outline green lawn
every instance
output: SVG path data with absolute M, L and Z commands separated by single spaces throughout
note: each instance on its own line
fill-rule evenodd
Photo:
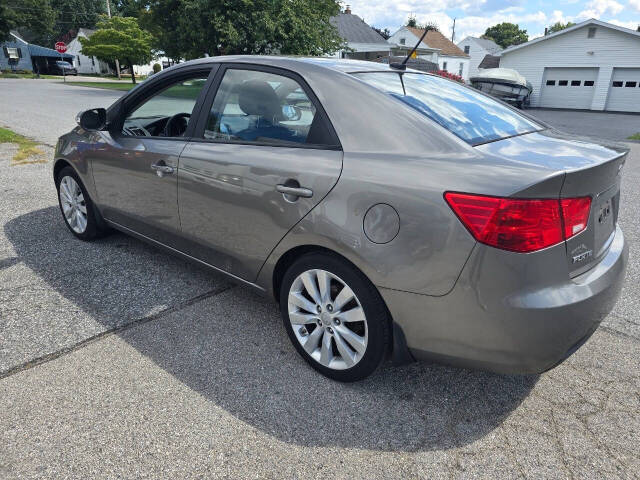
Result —
M 77 82 L 73 81 L 71 82 L 67 82 L 68 85 L 75 86 L 79 86 L 97 88 L 118 90 L 127 91 L 136 86 L 129 82 L 127 83 L 103 82 Z
M 29 163 L 29 159 L 30 157 L 42 155 L 44 152 L 37 147 L 37 142 L 7 129 L 0 127 L 0 143 L 14 143 L 18 145 L 18 151 L 14 156 L 12 160 L 13 164 L 25 163 Z
M 32 79 L 37 79 L 36 75 L 32 73 L 20 73 L 4 72 L 0 72 L 0 79 L 5 78 L 11 78 L 15 79 L 19 78 Z M 61 79 L 64 77 L 53 75 L 47 75 L 43 74 L 38 78 L 45 79 Z
M 640 140 L 640 133 L 635 133 L 637 134 L 632 135 L 629 137 L 627 138 L 630 140 Z

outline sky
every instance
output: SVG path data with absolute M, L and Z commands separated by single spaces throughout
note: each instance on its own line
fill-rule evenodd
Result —
M 441 32 L 451 38 L 453 19 L 456 18 L 455 42 L 459 42 L 467 36 L 478 36 L 484 33 L 487 27 L 503 22 L 517 23 L 528 32 L 530 39 L 543 35 L 545 28 L 559 21 L 565 23 L 570 20 L 575 23 L 594 18 L 636 30 L 640 24 L 640 0 L 500 0 L 343 0 L 343 5 L 351 5 L 352 13 L 361 17 L 370 25 L 380 28 L 388 28 L 392 33 L 405 23 L 409 16 L 413 14 L 419 23 L 434 22 L 439 26 Z

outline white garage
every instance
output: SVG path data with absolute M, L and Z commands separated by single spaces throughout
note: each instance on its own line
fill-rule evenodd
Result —
M 611 80 L 610 90 L 608 94 L 606 109 L 613 111 L 622 111 L 637 112 L 640 105 L 640 68 L 614 68 Z
M 533 88 L 530 101 L 532 107 L 640 112 L 640 32 L 597 20 L 591 19 L 560 31 L 534 39 L 526 43 L 510 47 L 501 52 L 500 67 L 516 70 L 530 82 Z
M 541 90 L 540 106 L 548 108 L 590 109 L 592 104 L 599 68 L 545 68 Z

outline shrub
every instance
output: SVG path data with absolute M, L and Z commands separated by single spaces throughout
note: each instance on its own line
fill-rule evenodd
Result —
M 160 72 L 162 67 L 161 66 L 159 63 L 154 63 L 153 66 L 153 70 L 154 74 Z
M 456 81 L 460 83 L 465 83 L 462 77 L 458 75 L 457 75 L 443 70 L 439 70 L 434 73 L 445 78 Z

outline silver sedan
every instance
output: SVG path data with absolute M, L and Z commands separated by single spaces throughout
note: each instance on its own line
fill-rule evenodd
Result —
M 315 369 L 338 381 L 354 381 L 370 375 L 388 354 L 398 363 L 419 359 L 434 359 L 454 364 L 514 373 L 540 372 L 554 367 L 585 342 L 612 308 L 620 292 L 627 261 L 627 246 L 617 222 L 620 197 L 620 176 L 627 152 L 624 148 L 566 136 L 473 89 L 441 77 L 378 63 L 317 59 L 237 56 L 209 58 L 183 63 L 153 76 L 107 109 L 91 109 L 78 115 L 78 127 L 60 138 L 55 153 L 54 173 L 63 218 L 73 235 L 88 241 L 116 228 L 249 285 L 279 302 L 288 336 L 302 357 Z

